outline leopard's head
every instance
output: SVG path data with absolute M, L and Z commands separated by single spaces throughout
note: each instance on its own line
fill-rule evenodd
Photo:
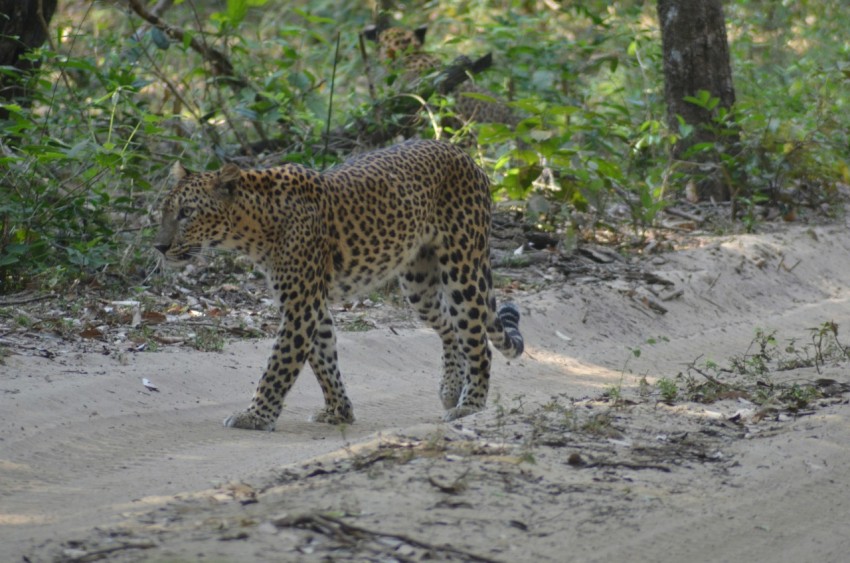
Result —
M 421 26 L 413 30 L 397 27 L 380 28 L 376 26 L 370 26 L 363 31 L 365 38 L 378 42 L 381 60 L 390 61 L 398 60 L 408 55 L 422 51 L 428 26 Z
M 160 227 L 153 246 L 163 254 L 167 262 L 174 264 L 181 264 L 187 262 L 197 255 L 205 248 L 219 246 L 228 238 L 230 214 L 229 210 L 235 196 L 235 191 L 241 176 L 240 168 L 233 164 L 225 164 L 220 170 L 212 172 L 190 173 L 178 161 L 171 169 L 171 181 L 176 183 L 163 201 Z

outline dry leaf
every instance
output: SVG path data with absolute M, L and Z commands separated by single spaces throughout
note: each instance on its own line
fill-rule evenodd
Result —
M 153 311 L 146 311 L 142 313 L 142 318 L 145 324 L 158 324 L 166 322 L 167 318 L 165 314 L 159 312 Z
M 104 337 L 104 335 L 102 331 L 95 327 L 88 327 L 80 332 L 80 337 L 88 339 L 100 339 Z

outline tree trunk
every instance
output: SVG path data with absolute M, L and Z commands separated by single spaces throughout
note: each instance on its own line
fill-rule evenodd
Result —
M 0 0 L 0 66 L 12 67 L 20 72 L 20 76 L 0 75 L 0 100 L 26 103 L 29 96 L 26 87 L 27 76 L 39 67 L 39 62 L 26 59 L 23 55 L 27 52 L 42 45 L 48 37 L 48 25 L 57 7 L 57 0 Z M 0 107 L 0 119 L 8 118 L 8 112 Z
M 719 108 L 731 108 L 735 100 L 725 22 L 721 0 L 657 0 L 657 11 L 661 29 L 668 124 L 673 131 L 681 131 L 679 117 L 689 126 L 693 127 L 692 134 L 679 140 L 673 148 L 673 158 L 694 162 L 719 164 L 720 153 L 733 154 L 737 152 L 740 139 L 737 131 L 714 121 Z M 719 166 L 701 166 L 701 175 L 696 184 L 699 198 L 729 201 L 732 191 L 729 175 Z M 699 91 L 707 91 L 711 97 L 720 99 L 718 104 L 710 109 L 685 101 L 685 97 L 699 97 Z M 715 143 L 719 150 L 700 150 L 689 154 L 689 149 L 699 143 Z

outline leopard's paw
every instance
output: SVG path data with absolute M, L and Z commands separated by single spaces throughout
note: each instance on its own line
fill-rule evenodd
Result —
M 225 427 L 254 430 L 274 431 L 276 424 L 274 420 L 268 420 L 261 417 L 251 410 L 237 412 L 225 419 L 223 423 Z
M 316 412 L 311 418 L 311 421 L 315 422 L 331 424 L 340 424 L 351 423 L 355 421 L 353 414 L 350 409 L 346 412 L 341 412 L 337 409 L 332 409 L 326 408 Z
M 440 398 L 443 406 L 447 411 L 451 410 L 458 404 L 461 393 L 461 388 L 447 388 L 440 388 Z
M 448 422 L 482 411 L 483 408 L 466 405 L 463 406 L 458 406 L 453 408 L 447 409 L 443 416 L 443 421 Z

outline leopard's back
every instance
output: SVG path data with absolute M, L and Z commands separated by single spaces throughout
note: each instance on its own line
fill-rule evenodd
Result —
M 333 280 L 331 294 L 336 298 L 345 298 L 368 291 L 394 277 L 412 260 L 423 245 L 440 244 L 458 230 L 459 222 L 477 224 L 483 240 L 488 237 L 490 221 L 489 181 L 481 169 L 459 148 L 444 142 L 429 140 L 414 140 L 384 149 L 363 154 L 323 174 L 324 187 L 328 193 L 326 214 L 333 253 Z

